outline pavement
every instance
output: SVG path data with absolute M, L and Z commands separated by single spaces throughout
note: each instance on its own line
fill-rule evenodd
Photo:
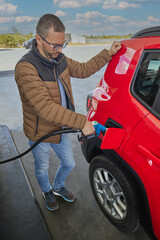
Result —
M 52 240 L 52 238 L 41 214 L 38 204 L 35 204 L 34 197 L 32 190 L 28 182 L 20 159 L 0 166 L 0 240 L 10 240 L 8 239 L 16 240 L 20 239 L 26 240 L 30 239 L 39 240 Z M 4 125 L 0 125 L 0 162 L 13 156 L 18 155 L 10 133 L 8 127 Z M 25 200 L 23 197 L 25 194 Z
M 20 159 L 14 161 L 0 166 L 0 239 L 5 240 L 9 240 L 42 239 L 46 240 L 50 239 L 57 240 L 120 240 L 151 240 L 141 227 L 134 233 L 124 233 L 120 231 L 109 222 L 100 210 L 93 196 L 89 182 L 88 172 L 89 166 L 84 157 L 81 151 L 81 147 L 77 139 L 77 134 L 71 134 L 72 146 L 76 164 L 75 168 L 68 177 L 66 181 L 66 186 L 75 193 L 77 198 L 75 202 L 71 203 L 65 202 L 62 198 L 57 198 L 61 208 L 55 212 L 50 212 L 45 206 L 41 191 L 36 180 L 34 173 L 34 166 L 32 153 L 29 153 Z M 0 74 L 0 107 L 1 111 L 0 118 L 0 161 L 24 151 L 29 147 L 25 136 L 22 129 L 23 123 L 21 104 L 17 88 L 14 79 L 13 68 L 7 70 L 3 66 L 3 70 Z M 86 94 L 95 87 L 97 82 L 103 74 L 104 69 L 88 79 L 80 80 L 72 79 L 72 84 L 77 112 L 86 113 L 85 108 Z M 52 150 L 50 153 L 50 164 L 49 173 L 50 181 L 53 182 L 56 170 L 59 164 L 58 158 Z M 81 54 L 85 55 L 86 48 L 83 48 L 83 53 L 81 48 Z M 9 60 L 10 52 L 6 50 L 5 59 L 7 54 Z M 76 49 L 74 46 L 73 55 L 75 54 Z M 90 52 L 93 54 L 93 49 L 90 48 Z M 15 54 L 18 55 L 18 49 Z
M 0 207 L 1 211 L 0 218 L 0 239 L 5 240 L 25 240 L 29 239 L 40 240 L 101 240 L 120 240 L 148 240 L 150 239 L 146 234 L 141 226 L 139 228 L 136 233 L 125 233 L 121 232 L 110 223 L 101 212 L 95 201 L 90 188 L 88 177 L 88 165 L 82 155 L 80 146 L 77 142 L 77 137 L 75 133 L 71 135 L 73 149 L 75 158 L 77 164 L 74 170 L 67 179 L 67 187 L 73 190 L 77 198 L 74 203 L 69 203 L 60 198 L 57 199 L 60 205 L 60 209 L 55 212 L 48 211 L 45 207 L 41 192 L 37 183 L 34 175 L 33 158 L 31 152 L 22 158 L 0 166 L 0 176 L 1 188 Z M 0 147 L 1 151 L 0 156 L 0 161 L 14 156 L 19 152 L 23 152 L 28 146 L 25 136 L 21 131 L 13 130 L 11 134 L 7 126 L 3 125 L 0 125 Z M 51 183 L 58 165 L 58 160 L 54 152 L 51 152 L 49 173 Z M 16 145 L 17 151 L 14 150 Z

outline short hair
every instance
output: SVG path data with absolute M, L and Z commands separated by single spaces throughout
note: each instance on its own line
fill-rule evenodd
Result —
M 55 32 L 65 32 L 65 27 L 63 23 L 61 21 L 56 15 L 50 14 L 46 14 L 44 15 L 40 18 L 36 27 L 36 32 L 39 36 L 40 35 L 45 38 L 48 36 L 48 32 L 52 27 Z

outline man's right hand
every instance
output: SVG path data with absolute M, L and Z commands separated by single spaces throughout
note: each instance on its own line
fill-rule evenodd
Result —
M 82 131 L 85 136 L 90 135 L 91 135 L 95 134 L 95 129 L 92 122 L 91 122 L 87 120 L 82 130 Z

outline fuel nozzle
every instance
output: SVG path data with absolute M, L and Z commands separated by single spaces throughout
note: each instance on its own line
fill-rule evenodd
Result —
M 106 127 L 102 125 L 96 121 L 92 121 L 93 125 L 95 129 L 96 135 L 99 136 L 100 132 L 104 132 L 103 133 L 106 131 Z

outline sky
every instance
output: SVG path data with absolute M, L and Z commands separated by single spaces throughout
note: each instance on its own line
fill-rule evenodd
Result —
M 35 33 L 36 24 L 41 16 L 47 13 L 51 13 L 56 15 L 59 17 L 66 27 L 66 33 L 72 33 L 82 35 L 117 35 L 132 34 L 149 27 L 160 25 L 160 0 L 0 0 L 0 34 L 5 33 L 12 33 L 15 28 L 21 33 Z

